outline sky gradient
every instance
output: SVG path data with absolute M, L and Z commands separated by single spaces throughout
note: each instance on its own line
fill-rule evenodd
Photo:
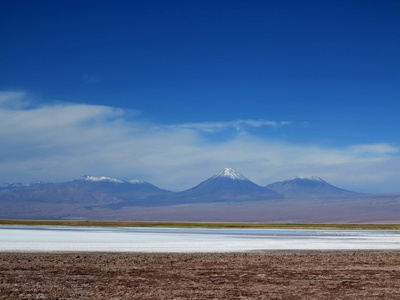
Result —
M 86 174 L 124 179 L 143 179 L 165 189 L 182 190 L 191 187 L 225 167 L 232 167 L 256 183 L 262 185 L 300 175 L 315 175 L 343 188 L 363 192 L 400 192 L 400 3 L 396 1 L 153 1 L 15 1 L 2 1 L 0 5 L 0 131 L 0 182 L 70 181 Z

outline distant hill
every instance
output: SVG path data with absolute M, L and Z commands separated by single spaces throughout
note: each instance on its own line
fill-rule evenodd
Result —
M 296 177 L 291 179 L 273 183 L 266 186 L 267 188 L 285 196 L 291 196 L 318 195 L 346 195 L 357 194 L 354 192 L 350 191 L 339 188 L 332 185 L 320 178 L 315 176 L 310 176 L 308 177 Z
M 108 177 L 97 177 L 85 175 L 82 179 L 79 179 L 59 184 L 61 186 L 69 187 L 90 192 L 96 192 L 111 193 L 122 194 L 126 193 L 131 194 L 159 194 L 168 193 L 169 191 L 161 189 L 154 185 L 142 180 L 132 180 L 124 181 Z

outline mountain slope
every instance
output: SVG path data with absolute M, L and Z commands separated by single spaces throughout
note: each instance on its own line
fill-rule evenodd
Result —
M 332 185 L 320 178 L 315 176 L 308 177 L 297 177 L 287 180 L 273 183 L 266 186 L 268 188 L 276 192 L 286 196 L 293 196 L 316 195 L 346 195 L 357 194 L 354 192 L 350 191 L 339 188 Z
M 275 198 L 281 197 L 275 192 L 254 183 L 242 175 L 230 168 L 225 168 L 225 169 L 190 189 L 180 193 L 180 196 L 192 200 L 198 200 L 202 199 L 201 202 L 204 202 L 222 200 L 226 201 L 229 200 L 243 200 L 246 198 L 260 198 L 265 199 L 274 197 Z
M 136 180 L 124 181 L 113 178 L 107 177 L 97 177 L 85 175 L 82 179 L 77 179 L 72 181 L 61 183 L 58 185 L 70 187 L 89 192 L 93 192 L 93 191 L 106 193 L 119 194 L 125 193 L 142 194 L 157 194 L 168 193 L 169 191 L 161 189 L 145 181 L 141 180 Z

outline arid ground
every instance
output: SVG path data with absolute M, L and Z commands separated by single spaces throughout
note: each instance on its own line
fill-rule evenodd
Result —
M 328 252 L 263 252 L 208 254 L 177 254 L 127 253 L 121 254 L 99 253 L 0 253 L 0 299 L 400 299 L 400 252 L 370 252 L 366 251 Z

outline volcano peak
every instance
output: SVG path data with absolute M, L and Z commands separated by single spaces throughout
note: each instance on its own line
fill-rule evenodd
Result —
M 214 178 L 218 178 L 225 177 L 229 178 L 233 180 L 243 180 L 247 181 L 248 179 L 244 176 L 237 172 L 231 168 L 226 168 L 221 171 L 213 176 Z

